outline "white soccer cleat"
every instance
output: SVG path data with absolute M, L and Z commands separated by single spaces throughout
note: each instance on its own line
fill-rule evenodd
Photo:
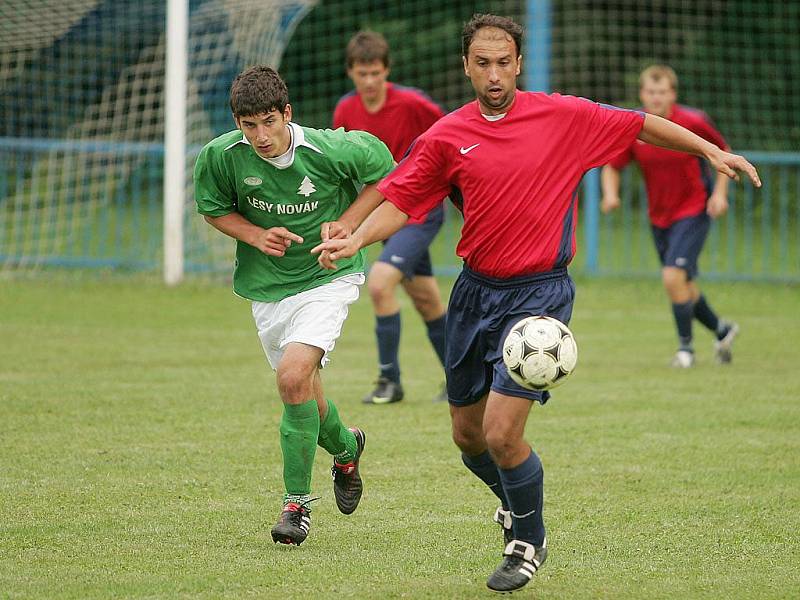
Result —
M 671 362 L 671 366 L 675 368 L 690 368 L 694 366 L 695 361 L 695 357 L 693 351 L 683 350 L 678 350 L 673 358 Z

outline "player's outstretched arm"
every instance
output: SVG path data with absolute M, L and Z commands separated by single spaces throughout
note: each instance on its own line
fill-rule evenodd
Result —
M 738 172 L 743 172 L 748 176 L 756 187 L 761 187 L 761 182 L 755 167 L 742 156 L 727 152 L 690 131 L 668 120 L 648 113 L 645 117 L 644 126 L 638 137 L 645 142 L 670 149 L 705 157 L 717 171 L 733 179 L 739 180 Z
M 318 263 L 324 268 L 331 270 L 336 270 L 336 260 L 353 256 L 362 248 L 380 240 L 386 239 L 405 225 L 409 216 L 399 210 L 390 202 L 383 201 L 349 237 L 324 241 L 311 250 L 311 254 L 319 254 Z
M 282 227 L 276 227 L 265 229 L 253 224 L 238 213 L 234 212 L 220 217 L 205 216 L 205 220 L 211 225 L 223 233 L 233 238 L 244 242 L 271 256 L 283 256 L 293 242 L 302 243 L 304 238 Z
M 323 242 L 336 238 L 347 238 L 356 229 L 373 210 L 381 204 L 383 197 L 377 189 L 377 183 L 364 186 L 358 196 L 339 218 L 335 221 L 323 223 L 321 227 L 321 238 Z

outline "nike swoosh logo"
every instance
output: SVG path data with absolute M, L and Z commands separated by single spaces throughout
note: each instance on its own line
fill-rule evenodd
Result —
M 460 148 L 460 152 L 463 156 L 469 152 L 481 144 L 477 143 L 473 145 L 466 148 L 462 147 Z

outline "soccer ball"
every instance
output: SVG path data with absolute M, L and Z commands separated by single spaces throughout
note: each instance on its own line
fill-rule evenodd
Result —
M 562 384 L 575 368 L 577 360 L 577 346 L 573 335 L 567 326 L 555 318 L 544 316 L 533 316 L 522 319 L 511 328 L 503 344 L 503 359 L 511 378 L 520 385 L 531 390 L 542 391 L 552 389 Z

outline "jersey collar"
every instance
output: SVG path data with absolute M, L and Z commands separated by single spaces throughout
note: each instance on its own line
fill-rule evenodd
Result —
M 283 169 L 287 168 L 293 164 L 295 153 L 297 148 L 303 146 L 308 148 L 320 154 L 324 154 L 321 150 L 306 139 L 304 130 L 301 126 L 290 121 L 287 126 L 290 128 L 292 135 L 291 152 L 290 159 L 285 166 L 279 166 L 275 165 L 268 160 L 260 156 L 256 152 L 256 156 L 278 168 Z M 242 139 L 231 144 L 224 149 L 227 150 L 241 143 L 250 146 L 251 144 L 242 133 Z

